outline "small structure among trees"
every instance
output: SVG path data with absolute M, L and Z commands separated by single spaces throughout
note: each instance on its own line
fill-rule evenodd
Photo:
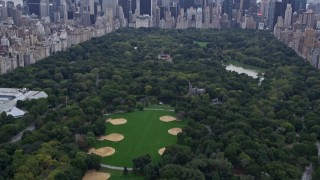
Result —
M 213 105 L 222 104 L 220 100 L 218 99 L 220 98 L 215 98 L 211 100 L 211 102 Z
M 198 95 L 200 96 L 205 95 L 203 94 L 207 91 L 205 89 L 201 88 L 193 87 L 191 83 L 189 81 L 189 85 L 188 94 L 190 96 L 194 96 Z
M 160 53 L 159 55 L 158 53 L 158 58 L 159 60 L 168 61 L 172 61 L 172 58 L 170 54 L 168 54 Z

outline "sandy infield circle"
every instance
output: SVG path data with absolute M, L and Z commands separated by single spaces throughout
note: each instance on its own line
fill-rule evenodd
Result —
M 83 180 L 105 180 L 109 179 L 111 175 L 109 173 L 99 172 L 98 172 L 94 170 L 89 170 L 89 172 L 88 170 L 83 178 Z
M 121 125 L 127 123 L 127 120 L 123 118 L 113 119 L 110 118 L 105 121 L 108 122 L 109 122 L 114 125 Z
M 161 155 L 161 157 L 166 149 L 165 147 L 162 148 L 158 150 L 159 155 Z
M 111 141 L 116 142 L 120 141 L 124 139 L 124 136 L 120 134 L 116 133 L 113 133 L 105 136 L 101 136 L 96 139 L 101 140 L 107 140 Z
M 88 153 L 89 154 L 93 153 L 100 156 L 104 157 L 113 155 L 115 153 L 115 149 L 111 147 L 101 147 L 103 148 L 94 149 L 96 148 L 91 148 Z
M 168 132 L 168 133 L 172 135 L 176 135 L 181 132 L 182 132 L 182 129 L 180 128 L 171 128 L 173 129 L 169 129 Z
M 177 119 L 175 117 L 171 116 L 163 116 L 159 118 L 160 120 L 164 122 L 169 122 L 174 121 Z

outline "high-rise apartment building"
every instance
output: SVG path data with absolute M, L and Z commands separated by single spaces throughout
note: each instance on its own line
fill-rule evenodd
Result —
M 129 19 L 129 11 L 131 11 L 131 0 L 118 0 L 119 6 L 121 6 L 123 10 L 124 16 L 126 19 Z
M 103 0 L 102 7 L 102 11 L 106 13 L 104 14 L 108 13 L 106 12 L 108 8 L 109 10 L 112 9 L 113 15 L 114 17 L 116 12 L 116 7 L 118 4 L 118 0 Z
M 291 26 L 292 16 L 292 9 L 291 4 L 287 4 L 287 7 L 285 12 L 284 27 L 289 28 Z
M 140 1 L 140 15 L 147 15 L 152 16 L 152 0 L 137 0 L 137 2 Z
M 40 18 L 49 17 L 49 0 L 41 0 L 40 3 Z
M 29 14 L 31 14 L 29 15 L 34 14 L 40 17 L 40 0 L 27 0 L 27 4 L 29 9 Z
M 228 19 L 232 19 L 232 14 L 233 4 L 233 0 L 224 0 L 223 4 L 222 11 L 223 14 L 227 14 L 228 15 Z
M 6 9 L 8 17 L 12 17 L 13 15 L 14 2 L 12 1 L 7 1 L 6 5 Z
M 291 1 L 293 12 L 299 12 L 303 11 L 302 12 L 306 10 L 306 8 L 307 0 L 291 0 Z

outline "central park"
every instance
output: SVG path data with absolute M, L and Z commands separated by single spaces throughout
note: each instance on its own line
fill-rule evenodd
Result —
M 313 179 L 320 179 L 320 167 L 317 144 L 320 138 L 320 73 L 291 49 L 276 39 L 269 32 L 248 30 L 199 30 L 195 29 L 179 30 L 153 29 L 120 29 L 105 36 L 85 42 L 53 55 L 28 67 L 18 68 L 11 72 L 0 76 L 0 87 L 24 88 L 36 91 L 45 91 L 48 95 L 48 99 L 17 101 L 17 108 L 29 113 L 16 119 L 2 112 L 0 119 L 0 179 L 53 179 L 58 180 L 77 179 L 168 179 L 177 178 L 185 180 L 194 179 L 301 179 L 306 168 L 313 169 Z M 21 140 L 14 143 L 8 143 L 11 137 L 33 124 L 35 129 L 22 132 Z

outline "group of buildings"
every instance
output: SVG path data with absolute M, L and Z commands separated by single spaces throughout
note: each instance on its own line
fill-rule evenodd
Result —
M 182 29 L 193 28 L 206 29 L 210 28 L 221 29 L 237 28 L 266 30 L 273 31 L 276 37 L 287 44 L 303 57 L 319 69 L 319 53 L 320 3 L 311 3 L 307 6 L 306 0 L 262 0 L 258 2 L 254 0 L 23 0 L 21 4 L 15 4 L 13 0 L 9 1 L 0 0 L 0 75 L 9 72 L 16 68 L 32 64 L 52 54 L 95 37 L 101 36 L 120 28 L 128 27 L 132 28 L 149 27 L 154 27 L 168 29 Z
M 293 49 L 298 54 L 318 69 L 320 69 L 320 2 L 316 3 L 311 3 L 308 5 L 306 10 L 302 9 L 297 9 L 296 1 L 290 2 L 285 3 L 287 4 L 282 4 L 281 13 L 275 17 L 273 31 L 275 37 L 283 42 Z

